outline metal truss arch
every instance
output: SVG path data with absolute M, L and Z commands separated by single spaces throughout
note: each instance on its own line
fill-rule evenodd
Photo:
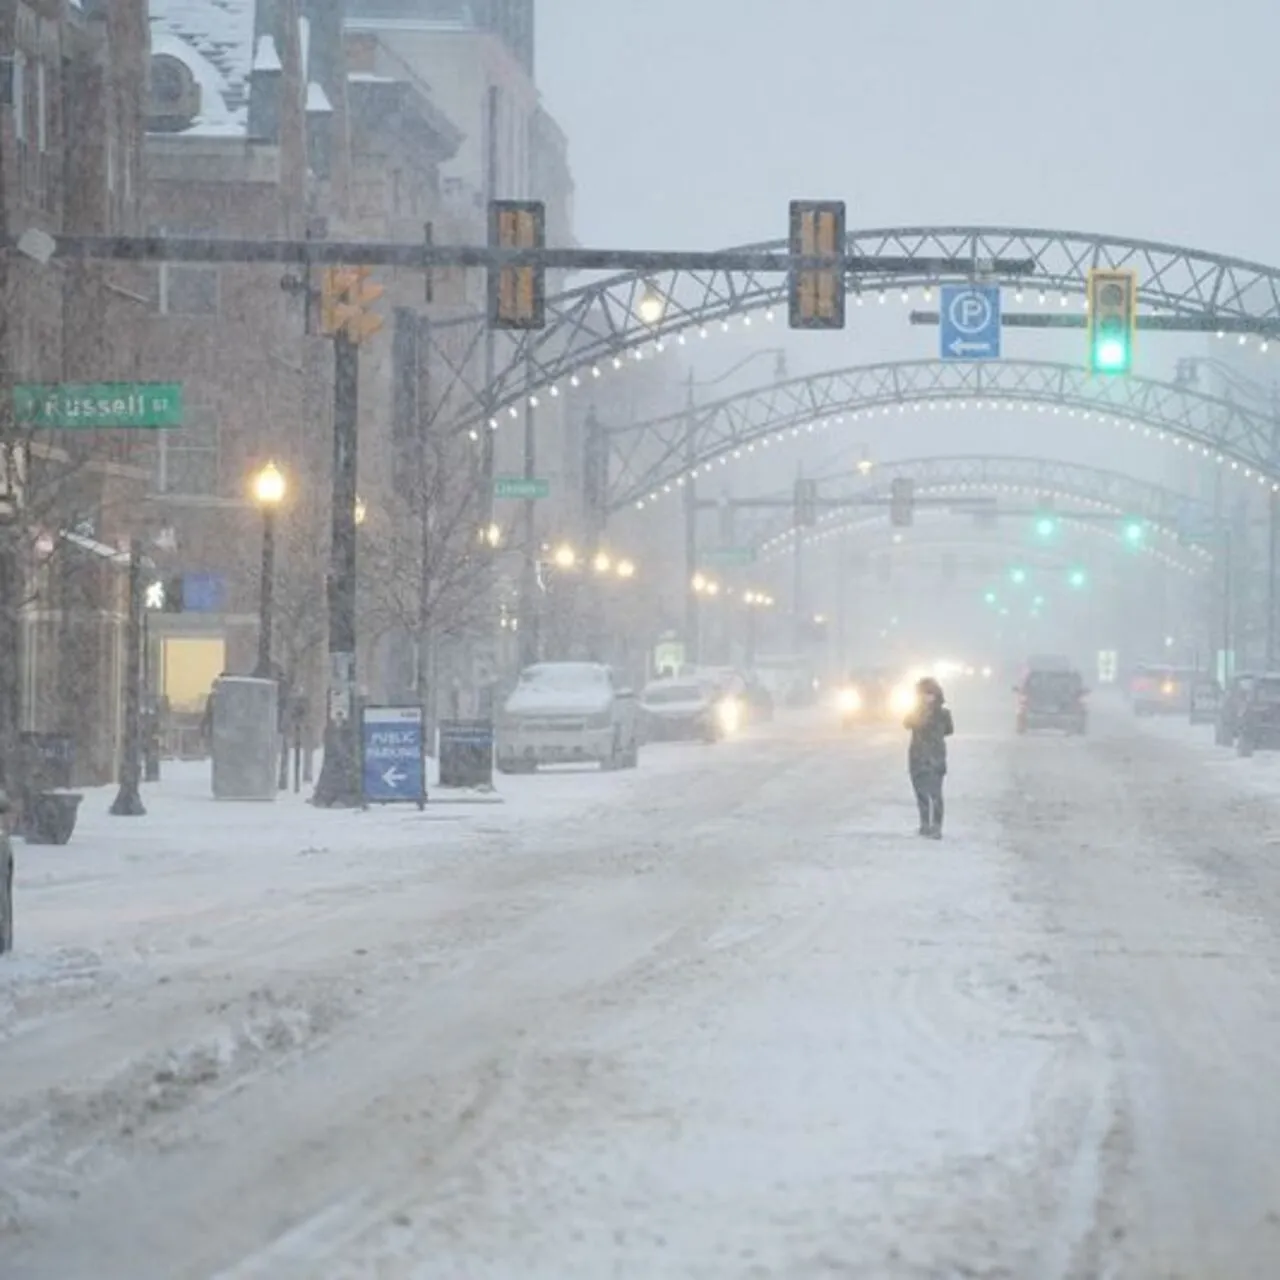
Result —
M 1019 289 L 1081 295 L 1091 267 L 1131 268 L 1138 273 L 1140 307 L 1157 313 L 1239 322 L 1266 339 L 1280 335 L 1280 268 L 1173 244 L 1093 232 L 979 225 L 876 228 L 849 232 L 845 252 L 857 264 L 848 271 L 847 290 L 857 298 L 889 290 L 930 289 L 949 280 L 978 279 Z M 459 410 L 458 425 L 465 429 L 547 387 L 557 387 L 597 365 L 680 341 L 683 334 L 738 319 L 747 324 L 759 312 L 767 319 L 786 313 L 786 276 L 732 270 L 668 271 L 619 273 L 547 298 L 547 326 L 507 344 L 486 388 L 469 386 L 470 402 Z M 741 247 L 742 252 L 785 253 L 786 243 L 781 240 Z M 466 316 L 438 327 L 469 325 L 478 333 L 484 326 L 484 317 Z M 1031 263 L 1029 275 L 1002 269 L 1002 264 Z M 655 318 L 651 300 L 661 299 L 661 314 Z M 468 381 L 458 366 L 455 381 Z
M 872 541 L 872 551 L 888 551 L 927 545 L 981 549 L 993 553 L 1001 550 L 1007 555 L 1014 552 L 1013 544 L 996 536 L 981 537 L 972 532 L 962 537 L 956 535 L 955 516 L 947 513 L 929 519 L 900 542 L 895 541 L 884 517 L 850 516 L 846 514 L 822 528 L 807 531 L 803 541 L 806 548 L 813 550 L 834 539 L 863 536 Z M 1067 516 L 1061 522 L 1073 532 L 1104 543 L 1116 558 L 1138 555 L 1155 561 L 1184 574 L 1195 575 L 1207 572 L 1212 566 L 1212 557 L 1197 548 L 1174 547 L 1169 550 L 1149 543 L 1133 550 L 1116 530 Z M 784 567 L 793 553 L 793 539 L 784 538 L 762 548 L 757 560 L 762 569 L 772 566 Z M 1063 565 L 1071 560 L 1060 548 L 1054 549 L 1023 542 L 1015 548 L 1021 559 L 1050 558 Z
M 862 365 L 791 379 L 734 395 L 688 413 L 674 414 L 610 432 L 610 510 L 648 505 L 733 458 L 767 447 L 787 432 L 793 437 L 837 427 L 872 414 L 917 413 L 954 407 L 1017 410 L 1111 423 L 1190 450 L 1238 472 L 1245 478 L 1280 489 L 1280 460 L 1272 446 L 1274 422 L 1262 411 L 1183 386 L 1135 377 L 1101 379 L 1074 365 L 1040 361 L 1001 361 L 988 364 L 913 360 Z
M 1212 518 L 1212 505 L 1159 484 L 1135 478 L 1123 472 L 1060 460 L 1016 455 L 968 454 L 900 459 L 877 464 L 871 475 L 850 474 L 846 469 L 815 478 L 822 499 L 887 499 L 894 479 L 901 477 L 913 479 L 918 495 L 934 499 L 962 493 L 1008 494 L 1027 501 L 1044 500 L 1076 503 L 1080 508 L 1135 518 L 1177 536 L 1188 519 L 1198 524 Z M 791 510 L 784 507 L 762 516 L 738 528 L 742 542 L 762 550 L 795 536 Z M 836 520 L 842 509 L 830 509 L 818 520 L 818 530 Z M 774 496 L 785 502 L 790 496 L 789 489 Z

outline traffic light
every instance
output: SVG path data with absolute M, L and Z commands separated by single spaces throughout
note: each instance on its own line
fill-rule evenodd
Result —
M 339 267 L 326 268 L 323 278 L 321 293 L 321 330 L 327 336 L 343 335 L 357 345 L 378 331 L 382 327 L 383 319 L 369 308 L 384 294 L 384 287 L 370 279 L 372 269 L 366 266 L 356 267 Z
M 488 320 L 491 328 L 509 330 L 536 330 L 545 327 L 545 268 L 521 266 L 490 268 L 488 275 Z M 542 202 L 495 200 L 489 203 L 489 244 L 492 249 L 545 249 L 545 207 Z
M 1143 522 L 1136 520 L 1130 520 L 1125 524 L 1123 532 L 1124 540 L 1131 546 L 1138 545 L 1144 540 L 1145 530 Z
M 1075 568 L 1070 571 L 1069 578 L 1069 583 L 1072 588 L 1077 589 L 1082 589 L 1086 584 L 1087 580 L 1087 576 L 1084 570 L 1080 568 Z
M 811 527 L 817 524 L 817 481 L 810 479 L 799 478 L 795 481 L 794 492 L 794 524 L 798 527 Z
M 998 599 L 997 595 L 994 590 L 988 589 L 984 595 L 984 602 L 989 606 L 996 606 Z
M 1024 585 L 1027 579 L 1027 572 L 1024 567 L 1016 566 L 1010 570 L 1010 579 L 1014 585 Z
M 891 497 L 890 504 L 891 524 L 895 527 L 910 527 L 913 523 L 914 501 L 914 480 L 908 477 L 895 477 L 891 483 Z
M 1091 373 L 1105 375 L 1126 374 L 1131 371 L 1136 320 L 1137 280 L 1135 271 L 1091 269 L 1087 281 L 1089 365 Z
M 1051 538 L 1056 531 L 1057 526 L 1056 519 L 1052 516 L 1046 515 L 1042 515 L 1036 518 L 1035 530 L 1038 537 L 1045 539 Z
M 790 205 L 790 253 L 794 256 L 832 259 L 830 268 L 792 270 L 789 281 L 789 324 L 792 329 L 842 329 L 845 324 L 845 283 L 843 262 L 846 224 L 845 205 L 839 201 L 792 201 Z

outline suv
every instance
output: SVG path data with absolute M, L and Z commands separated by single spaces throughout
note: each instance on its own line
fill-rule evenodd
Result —
M 1084 700 L 1087 693 L 1080 674 L 1075 670 L 1056 671 L 1034 670 L 1028 673 L 1020 685 L 1013 689 L 1020 696 L 1016 718 L 1016 730 L 1020 735 L 1037 728 L 1059 728 L 1070 734 L 1083 735 L 1087 730 L 1087 710 Z
M 14 938 L 13 909 L 13 890 L 14 860 L 8 832 L 8 803 L 6 793 L 0 789 L 0 955 L 12 949 Z
M 1240 716 L 1257 677 L 1254 673 L 1240 673 L 1231 678 L 1220 704 L 1215 726 L 1215 745 L 1233 747 L 1239 735 Z
M 1237 754 L 1242 757 L 1252 756 L 1257 749 L 1280 749 L 1280 674 L 1267 674 L 1255 678 L 1239 712 L 1236 743 Z
M 597 762 L 603 770 L 634 768 L 638 764 L 639 728 L 636 695 L 605 665 L 587 662 L 542 662 L 522 670 L 515 690 L 507 698 L 496 726 L 496 764 L 500 773 L 532 773 L 541 765 Z

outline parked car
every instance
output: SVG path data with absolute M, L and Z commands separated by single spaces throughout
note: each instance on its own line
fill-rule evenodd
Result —
M 1240 718 L 1249 693 L 1258 676 L 1254 673 L 1238 673 L 1230 679 L 1219 708 L 1215 729 L 1215 744 L 1221 746 L 1234 747 L 1239 734 Z
M 1237 754 L 1242 757 L 1251 757 L 1257 749 L 1272 750 L 1280 749 L 1280 674 L 1267 674 L 1255 678 L 1240 710 L 1236 743 Z
M 717 741 L 720 736 L 716 711 L 718 698 L 716 688 L 706 680 L 695 677 L 673 677 L 652 681 L 642 690 L 639 703 L 643 741 Z
M 639 719 L 636 696 L 606 665 L 587 662 L 545 662 L 522 670 L 517 686 L 506 700 L 496 726 L 495 745 L 497 769 L 503 773 L 534 772 L 540 765 L 596 762 L 604 770 L 636 767 L 639 753 Z
M 14 944 L 14 908 L 13 897 L 14 859 L 8 831 L 8 817 L 9 805 L 6 793 L 0 790 L 0 955 L 10 951 Z
M 1019 698 L 1015 722 L 1016 733 L 1024 734 L 1032 730 L 1045 728 L 1060 729 L 1070 734 L 1081 735 L 1087 733 L 1088 717 L 1085 699 L 1088 692 L 1079 673 L 1073 670 L 1032 670 L 1014 690 Z
M 775 707 L 773 696 L 768 689 L 753 676 L 747 680 L 743 696 L 746 703 L 748 719 L 753 722 L 768 723 L 773 720 Z

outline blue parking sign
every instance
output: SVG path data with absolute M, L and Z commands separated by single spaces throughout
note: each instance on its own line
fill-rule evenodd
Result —
M 373 706 L 363 708 L 361 714 L 362 794 L 366 803 L 416 803 L 421 808 L 427 799 L 425 765 L 424 718 L 421 706 Z
M 1000 289 L 998 285 L 947 285 L 942 287 L 939 329 L 940 355 L 943 360 L 970 360 L 999 359 L 1001 352 L 1001 308 Z

